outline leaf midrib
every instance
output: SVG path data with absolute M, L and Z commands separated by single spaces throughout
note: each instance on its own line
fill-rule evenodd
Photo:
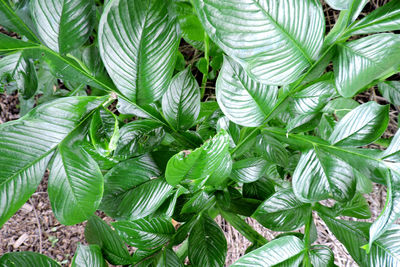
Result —
M 262 11 L 264 15 L 268 17 L 271 22 L 279 31 L 283 33 L 286 37 L 303 55 L 310 65 L 312 65 L 313 62 L 304 49 L 301 45 L 299 45 L 295 39 L 278 23 L 276 21 L 259 3 L 257 0 L 252 0 L 257 7 Z

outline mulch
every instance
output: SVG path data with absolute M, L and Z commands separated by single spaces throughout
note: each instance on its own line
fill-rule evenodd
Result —
M 44 254 L 56 260 L 64 266 L 69 266 L 78 243 L 86 244 L 84 237 L 84 231 L 85 223 L 72 226 L 61 225 L 55 218 L 51 210 L 47 192 L 47 173 L 38 189 L 16 214 L 0 229 L 0 254 L 18 251 L 32 251 Z M 337 240 L 321 220 L 314 215 L 314 221 L 318 230 L 318 239 L 315 244 L 323 244 L 329 246 L 335 254 L 335 263 L 341 267 L 357 266 L 341 243 Z M 228 242 L 228 252 L 226 265 L 228 266 L 242 256 L 250 243 L 232 227 L 218 216 L 216 220 L 224 231 Z M 0 123 L 14 120 L 19 118 L 19 103 L 17 95 L 0 94 Z M 364 221 L 372 221 L 377 218 L 385 203 L 386 193 L 385 188 L 379 185 L 374 185 L 374 192 L 366 196 L 372 210 L 372 218 Z M 379 94 L 376 88 L 372 88 L 355 99 L 361 103 L 373 100 L 383 104 L 388 103 Z M 397 120 L 399 113 L 397 107 L 391 106 L 390 123 L 384 137 L 392 137 L 397 130 Z M 268 239 L 274 238 L 278 233 L 267 230 L 250 217 L 247 222 Z M 327 31 L 331 28 L 338 16 L 338 12 L 329 8 L 325 5 L 324 11 L 327 18 Z M 365 14 L 387 2 L 387 0 L 372 0 L 364 10 Z M 106 217 L 99 213 L 102 218 Z M 394 79 L 400 80 L 398 76 Z M 297 231 L 302 232 L 303 228 Z

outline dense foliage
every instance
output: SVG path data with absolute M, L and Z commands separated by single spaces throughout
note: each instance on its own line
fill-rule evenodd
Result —
M 34 193 L 48 168 L 48 194 L 55 217 L 63 224 L 71 225 L 86 221 L 85 237 L 90 246 L 79 245 L 71 266 L 104 266 L 108 264 L 138 266 L 224 266 L 227 249 L 226 237 L 213 219 L 219 214 L 252 243 L 245 255 L 231 266 L 334 266 L 334 255 L 328 246 L 313 244 L 318 236 L 313 218 L 318 215 L 360 266 L 400 266 L 400 226 L 395 223 L 400 215 L 400 133 L 391 140 L 381 138 L 389 122 L 389 106 L 370 101 L 361 105 L 351 98 L 377 84 L 381 93 L 393 105 L 400 105 L 400 81 L 384 81 L 400 71 L 400 36 L 384 32 L 400 30 L 400 0 L 393 0 L 364 17 L 358 17 L 368 0 L 328 0 L 330 6 L 341 11 L 335 27 L 326 35 L 322 4 L 316 0 L 108 0 L 0 0 L 0 25 L 19 38 L 0 33 L 0 90 L 19 91 L 22 118 L 0 125 L 0 225 L 4 224 Z M 344 216 L 366 219 L 372 216 L 363 194 L 371 193 L 373 181 L 387 186 L 387 201 L 381 214 L 374 223 L 338 219 Z M 1 255 L 0 266 L 59 266 L 56 262 L 32 251 Z M 269 229 L 284 233 L 269 242 L 244 221 L 250 216 Z M 189 59 L 178 50 L 182 40 L 193 47 L 197 54 Z M 99 209 L 115 220 L 110 226 L 94 214 Z M 388 146 L 384 151 L 367 147 L 371 142 Z M 208 87 L 215 81 L 215 98 Z M 129 254 L 126 244 L 138 249 Z M 304 226 L 304 232 L 292 232 Z

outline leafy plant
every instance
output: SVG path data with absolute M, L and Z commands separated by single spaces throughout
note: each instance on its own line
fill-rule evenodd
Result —
M 400 0 L 393 0 L 357 21 L 366 0 L 327 0 L 332 8 L 341 10 L 337 23 L 326 36 L 322 4 L 316 0 L 249 1 L 237 0 L 111 0 L 107 1 L 61 0 L 0 1 L 0 25 L 20 38 L 0 34 L 0 78 L 3 90 L 19 92 L 23 118 L 0 125 L 0 225 L 4 224 L 29 198 L 39 185 L 45 171 L 49 169 L 48 192 L 54 215 L 62 224 L 71 225 L 87 221 L 85 235 L 89 246 L 79 245 L 71 266 L 106 266 L 107 262 L 114 265 L 149 266 L 184 266 L 186 257 L 192 266 L 224 266 L 228 243 L 214 219 L 219 214 L 252 243 L 245 255 L 231 266 L 334 266 L 334 256 L 329 247 L 315 244 L 314 217 L 319 216 L 360 266 L 400 266 L 399 226 L 395 224 L 400 215 L 400 133 L 391 140 L 381 139 L 389 123 L 389 106 L 371 102 L 360 105 L 350 98 L 377 84 L 383 96 L 395 106 L 399 103 L 399 83 L 385 80 L 400 71 L 400 36 L 382 32 L 400 30 Z M 372 223 L 339 219 L 343 216 L 365 219 L 372 216 L 363 194 L 370 193 L 373 181 L 387 186 L 387 200 L 380 216 Z M 6 253 L 0 259 L 0 266 L 59 266 L 56 262 L 44 256 L 30 252 Z M 246 223 L 245 217 L 251 217 L 267 228 L 285 233 L 272 240 L 267 240 Z M 178 48 L 182 39 L 202 55 L 187 63 Z M 116 220 L 110 225 L 94 215 L 99 209 Z M 365 147 L 371 143 L 390 144 L 384 151 Z M 213 92 L 207 86 L 215 81 L 216 101 L 211 101 Z M 132 255 L 128 250 L 126 244 L 137 249 Z M 327 198 L 335 202 L 333 206 L 325 205 Z M 304 226 L 304 232 L 292 232 Z M 195 68 L 199 70 L 197 78 L 193 75 Z

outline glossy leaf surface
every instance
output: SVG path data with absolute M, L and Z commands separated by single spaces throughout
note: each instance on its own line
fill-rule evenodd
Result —
M 375 80 L 395 72 L 400 64 L 400 47 L 399 36 L 392 34 L 376 34 L 339 45 L 338 50 L 338 54 L 333 63 L 335 71 L 336 85 L 339 93 L 344 97 L 351 97 L 374 81 Z
M 307 202 L 312 202 L 332 198 L 342 201 L 351 199 L 355 193 L 356 185 L 356 181 L 352 169 L 347 163 L 336 157 L 316 149 L 307 152 L 302 155 L 293 175 L 293 187 L 295 195 L 302 201 Z
M 167 120 L 172 127 L 177 130 L 185 130 L 193 126 L 200 112 L 200 90 L 196 80 L 191 73 L 189 69 L 187 69 L 177 74 L 172 80 L 162 99 L 162 106 L 163 112 Z
M 0 197 L 2 200 L 0 204 L 0 226 L 17 211 L 22 204 L 26 202 L 30 196 L 35 191 L 41 180 L 51 157 L 57 147 L 79 124 L 83 117 L 96 107 L 101 104 L 101 99 L 94 97 L 72 97 L 53 101 L 42 105 L 33 110 L 25 116 L 16 121 L 0 125 Z
M 298 0 L 288 0 L 277 2 L 272 0 L 252 1 L 254 0 L 238 1 L 195 0 L 194 4 L 199 14 L 200 20 L 211 39 L 227 54 L 241 64 L 249 75 L 257 80 L 266 84 L 280 85 L 290 83 L 296 80 L 305 69 L 309 67 L 317 56 L 322 45 L 324 29 L 324 19 L 321 5 L 318 1 Z
M 131 263 L 131 257 L 124 243 L 117 233 L 112 230 L 108 224 L 98 217 L 94 216 L 89 219 L 85 228 L 85 237 L 86 241 L 90 244 L 98 245 L 107 261 L 115 265 L 126 265 Z
M 292 189 L 286 189 L 277 192 L 261 204 L 252 216 L 254 218 L 261 224 L 267 228 L 276 231 L 291 231 L 301 227 L 303 225 L 310 213 L 311 207 L 309 204 L 303 203 L 298 200 L 294 194 Z
M 250 78 L 241 66 L 229 57 L 224 57 L 224 62 L 216 84 L 216 94 L 218 103 L 221 109 L 230 120 L 240 125 L 251 127 L 258 126 L 262 124 L 267 116 L 272 110 L 277 99 L 278 88 L 275 86 L 268 86 L 255 81 Z
M 102 255 L 100 247 L 98 245 L 94 245 L 86 246 L 80 244 L 77 249 L 71 264 L 71 267 L 104 267 L 108 266 L 105 260 Z
M 264 174 L 268 165 L 268 164 L 264 159 L 260 158 L 247 158 L 249 159 L 244 159 L 233 163 L 231 175 L 231 178 L 239 182 L 248 183 L 253 182 L 261 178 Z
M 389 119 L 389 106 L 387 105 L 383 106 L 371 101 L 356 108 L 344 116 L 335 127 L 329 139 L 330 143 L 340 146 L 359 146 L 366 145 L 373 142 L 383 134 L 387 127 Z
M 151 219 L 142 219 L 134 221 L 121 221 L 112 223 L 112 225 L 120 236 L 131 246 L 144 249 L 147 249 L 161 246 L 162 245 L 169 241 L 169 240 L 175 232 L 174 226 L 172 225 L 171 221 L 166 219 L 160 218 L 155 218 Z
M 224 264 L 227 251 L 227 245 L 225 237 L 222 231 L 218 225 L 208 215 L 203 215 L 196 223 L 193 228 L 190 234 L 189 239 L 189 247 L 188 254 L 190 262 L 195 266 L 203 266 L 216 267 L 223 266 Z
M 99 43 L 100 53 L 107 70 L 118 89 L 130 100 L 140 105 L 149 104 L 156 100 L 160 99 L 167 88 L 173 73 L 175 62 L 175 54 L 179 41 L 176 28 L 176 25 L 168 13 L 168 1 L 160 0 L 130 1 L 128 0 L 113 0 L 106 6 L 102 15 L 99 27 Z
M 400 81 L 386 81 L 378 84 L 378 88 L 383 97 L 388 100 L 391 104 L 398 105 L 400 105 Z
M 270 267 L 279 265 L 286 266 L 298 266 L 302 262 L 304 255 L 304 243 L 298 238 L 294 236 L 286 236 L 274 240 L 259 248 L 247 254 L 242 257 L 231 266 L 234 267 L 247 267 L 251 266 L 258 267 Z
M 88 39 L 94 25 L 95 6 L 93 0 L 33 0 L 31 4 L 31 10 L 32 16 L 35 22 L 38 33 L 42 41 L 51 49 L 62 54 L 65 54 L 83 45 Z
M 60 265 L 55 261 L 44 255 L 28 251 L 23 251 L 25 252 L 15 252 L 3 254 L 0 258 L 0 266 L 15 267 L 23 266 L 28 267 L 35 267 L 39 266 L 48 267 L 59 267 Z

